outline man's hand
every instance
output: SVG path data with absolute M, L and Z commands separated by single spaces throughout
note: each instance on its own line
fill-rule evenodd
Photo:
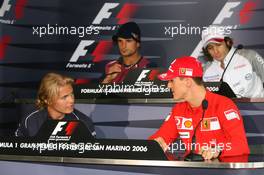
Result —
M 121 71 L 121 64 L 116 63 L 114 64 L 110 67 L 109 68 L 108 72 L 105 73 L 107 74 L 120 73 Z
M 121 71 L 121 65 L 117 63 L 115 64 L 110 67 L 109 68 L 108 72 L 106 72 L 106 76 L 104 80 L 101 82 L 104 84 L 113 82 L 111 81 L 117 77 L 117 76 Z
M 202 148 L 199 152 L 198 154 L 202 155 L 202 157 L 206 160 L 208 160 L 216 158 L 220 155 L 220 151 L 218 149 L 214 148 L 210 148 L 206 147 L 207 148 Z
M 155 138 L 154 140 L 159 143 L 159 144 L 163 150 L 165 152 L 168 148 L 167 144 L 166 143 L 162 137 L 157 137 L 159 138 Z

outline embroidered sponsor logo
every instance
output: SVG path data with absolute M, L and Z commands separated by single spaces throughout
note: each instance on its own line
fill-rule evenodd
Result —
M 238 93 L 239 95 L 243 96 L 243 95 L 245 92 L 245 88 L 241 88 Z
M 184 123 L 184 127 L 189 128 L 191 128 L 192 124 L 192 123 L 190 120 L 186 120 Z
M 180 138 L 190 138 L 190 132 L 179 132 Z
M 208 118 L 204 118 L 202 122 L 201 123 L 201 131 L 210 131 L 217 130 L 221 129 L 218 118 L 216 117 L 212 117 Z
M 170 71 L 173 72 L 174 72 L 173 67 L 172 69 L 172 65 L 174 65 L 174 64 L 176 60 L 176 58 L 171 64 L 169 68 Z
M 205 76 L 202 78 L 206 81 L 215 81 L 213 80 L 217 81 L 220 80 L 220 75 L 218 74 L 215 75 Z
M 164 73 L 160 75 L 161 78 L 165 78 L 167 75 L 167 73 Z
M 239 69 L 246 66 L 246 64 L 240 64 L 242 65 L 235 66 L 234 69 Z
M 252 79 L 252 75 L 253 74 L 249 73 L 245 75 L 245 79 L 249 81 L 250 80 Z
M 176 116 L 175 119 L 177 127 L 177 129 L 193 130 L 193 128 L 192 119 L 190 118 L 188 118 Z
M 192 76 L 193 74 L 193 69 L 187 68 L 179 68 L 179 75 L 186 76 Z
M 239 115 L 237 111 L 233 109 L 231 109 L 226 111 L 225 110 L 224 114 L 227 120 L 237 119 L 240 120 Z
M 233 83 L 233 87 L 236 87 L 240 85 L 241 84 L 240 81 L 238 82 L 234 84 Z

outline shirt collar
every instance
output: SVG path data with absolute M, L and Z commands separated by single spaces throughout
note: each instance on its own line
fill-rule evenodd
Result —
M 232 57 L 232 56 L 236 49 L 233 47 L 232 46 L 230 50 L 224 59 L 225 66 L 226 65 L 227 65 Z
M 187 110 L 190 112 L 195 114 L 201 112 L 202 110 L 202 103 L 200 106 L 196 107 L 191 107 L 189 103 L 187 102 L 186 101 L 187 105 Z
M 232 46 L 230 50 L 224 59 L 224 60 L 225 68 L 226 66 L 229 62 L 232 56 L 236 49 L 233 47 Z M 213 62 L 218 65 L 220 66 L 221 62 L 214 59 L 214 61 Z

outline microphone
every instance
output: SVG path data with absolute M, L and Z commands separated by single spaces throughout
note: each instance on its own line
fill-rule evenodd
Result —
M 204 115 L 205 110 L 208 108 L 208 102 L 205 98 L 202 102 L 203 115 Z M 203 116 L 203 117 L 204 117 L 205 116 Z
M 243 49 L 244 46 L 241 44 L 239 44 L 236 48 L 231 57 L 227 65 L 224 70 L 220 80 L 221 84 L 223 82 L 223 78 L 226 71 L 233 58 L 233 57 L 237 51 L 238 50 Z
M 202 108 L 203 110 L 202 117 L 196 126 L 194 130 L 194 133 L 192 137 L 191 146 L 191 152 L 186 156 L 184 160 L 187 161 L 202 161 L 204 160 L 202 156 L 198 154 L 194 153 L 193 154 L 193 150 L 195 150 L 196 138 L 196 131 L 198 127 L 199 129 L 200 124 L 202 121 L 204 117 L 205 113 L 206 109 L 207 111 L 208 106 L 208 102 L 205 98 L 202 102 Z
M 241 44 L 240 43 L 237 47 L 237 49 L 243 49 L 245 47 Z

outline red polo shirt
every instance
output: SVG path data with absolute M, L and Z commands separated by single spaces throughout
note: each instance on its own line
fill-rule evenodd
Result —
M 216 147 L 221 147 L 222 149 L 221 157 L 228 156 L 234 156 L 238 155 L 249 154 L 249 149 L 244 129 L 243 120 L 237 107 L 232 100 L 223 96 L 207 91 L 205 99 L 208 101 L 208 107 L 205 111 L 205 114 L 203 119 L 198 126 L 198 124 L 202 117 L 203 110 L 201 106 L 193 108 L 186 102 L 176 104 L 172 110 L 171 114 L 167 118 L 158 131 L 148 139 L 154 139 L 158 137 L 162 137 L 168 145 L 172 143 L 175 139 L 179 137 L 185 145 L 187 152 L 191 150 L 192 137 L 194 133 L 194 128 L 197 127 L 196 132 L 196 147 L 195 152 L 197 153 L 202 146 Z

